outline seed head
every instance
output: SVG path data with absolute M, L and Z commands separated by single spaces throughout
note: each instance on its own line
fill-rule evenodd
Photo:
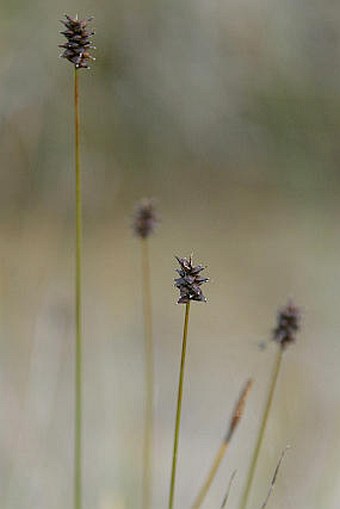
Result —
M 283 349 L 289 344 L 295 342 L 296 338 L 296 333 L 299 331 L 301 318 L 299 308 L 295 306 L 292 302 L 290 302 L 278 312 L 277 317 L 277 325 L 273 332 L 273 340 L 279 343 Z
M 182 258 L 175 256 L 181 268 L 176 269 L 180 277 L 175 279 L 175 286 L 180 290 L 180 297 L 178 301 L 179 304 L 186 304 L 193 300 L 193 301 L 206 302 L 206 299 L 200 287 L 210 279 L 202 277 L 199 274 L 206 268 L 202 265 L 194 266 L 192 262 L 192 255 L 188 258 Z
M 159 222 L 156 212 L 154 201 L 151 199 L 144 198 L 137 205 L 135 209 L 134 219 L 133 224 L 133 229 L 136 235 L 143 239 L 145 239 L 155 232 L 156 227 L 158 226 Z
M 88 24 L 92 21 L 92 17 L 84 19 L 78 19 L 78 15 L 74 18 L 66 14 L 65 15 L 66 20 L 60 20 L 67 29 L 61 32 L 68 40 L 64 44 L 60 44 L 59 47 L 64 49 L 63 53 L 59 56 L 68 60 L 74 65 L 76 69 L 82 69 L 80 68 L 89 69 L 89 61 L 96 59 L 90 54 L 90 50 L 95 48 L 92 43 L 91 39 L 94 35 L 94 31 L 88 29 Z

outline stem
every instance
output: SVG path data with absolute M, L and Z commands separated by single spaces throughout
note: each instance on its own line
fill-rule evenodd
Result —
M 206 496 L 215 477 L 221 463 L 224 457 L 229 445 L 230 441 L 224 440 L 218 450 L 213 462 L 212 466 L 208 474 L 207 478 L 200 491 L 191 509 L 199 509 L 201 506 Z
M 144 328 L 145 346 L 145 359 L 146 363 L 145 372 L 146 398 L 145 419 L 143 463 L 144 461 L 143 478 L 143 490 L 142 509 L 149 509 L 151 505 L 152 497 L 151 493 L 152 481 L 153 434 L 154 430 L 153 408 L 154 406 L 154 353 L 152 331 L 152 315 L 150 273 L 150 263 L 148 239 L 141 239 L 142 262 L 143 296 Z
M 248 474 L 247 480 L 245 488 L 241 502 L 240 509 L 246 509 L 248 502 L 254 479 L 259 455 L 264 437 L 269 414 L 272 406 L 273 398 L 278 377 L 280 369 L 282 359 L 283 351 L 281 345 L 278 350 L 274 365 L 266 403 L 257 440 L 254 451 Z
M 169 505 L 168 504 L 169 509 L 173 509 L 174 505 L 175 486 L 176 476 L 177 462 L 178 448 L 182 406 L 183 392 L 184 373 L 186 356 L 186 349 L 189 319 L 190 305 L 190 301 L 186 305 L 182 344 L 181 360 L 178 390 L 177 408 L 175 424 L 174 443 L 172 461 L 172 466 L 170 486 Z
M 79 96 L 78 73 L 75 68 L 74 75 L 74 111 L 75 133 L 75 182 L 76 220 L 75 273 L 75 308 L 76 330 L 75 359 L 75 427 L 74 450 L 74 509 L 81 509 L 82 505 L 82 298 L 81 277 L 82 233 L 82 210 L 81 187 L 80 150 L 79 115 Z

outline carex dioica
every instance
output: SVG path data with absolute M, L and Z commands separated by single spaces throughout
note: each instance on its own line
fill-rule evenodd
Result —
M 299 309 L 291 301 L 277 312 L 277 323 L 272 332 L 272 340 L 277 343 L 278 349 L 271 377 L 266 401 L 256 442 L 249 470 L 245 487 L 241 501 L 240 509 L 247 509 L 250 494 L 255 476 L 257 464 L 266 429 L 266 427 L 272 404 L 284 352 L 288 346 L 296 341 L 296 336 L 300 329 L 301 316 Z
M 89 23 L 93 20 L 93 17 L 89 17 L 85 19 L 79 19 L 78 16 L 72 17 L 66 14 L 65 15 L 65 19 L 60 21 L 62 22 L 66 29 L 60 33 L 68 40 L 64 43 L 58 46 L 64 50 L 60 56 L 68 60 L 74 65 L 76 69 L 88 69 L 90 61 L 95 59 L 91 54 L 91 50 L 96 49 L 92 42 L 92 38 L 95 33 L 93 30 L 88 28 Z
M 153 451 L 154 433 L 154 353 L 153 334 L 152 311 L 152 302 L 151 279 L 149 244 L 149 237 L 154 233 L 159 221 L 155 206 L 154 200 L 145 198 L 136 204 L 132 226 L 134 233 L 140 239 L 143 305 L 144 329 L 145 357 L 145 386 L 146 390 L 145 413 L 144 435 L 143 448 L 143 480 L 142 503 L 142 509 L 149 509 L 152 505 Z
M 74 124 L 75 134 L 74 139 L 75 161 L 75 337 L 75 412 L 74 459 L 74 509 L 81 509 L 82 505 L 82 204 L 81 181 L 80 152 L 80 127 L 79 104 L 79 86 L 78 73 L 80 69 L 88 69 L 90 60 L 94 60 L 90 50 L 95 49 L 92 43 L 93 31 L 87 27 L 92 18 L 81 19 L 65 15 L 65 19 L 61 21 L 66 29 L 60 33 L 66 37 L 66 42 L 59 45 L 63 50 L 61 57 L 69 61 L 74 66 Z
M 207 302 L 202 290 L 202 285 L 208 281 L 208 278 L 202 277 L 201 273 L 206 268 L 202 265 L 194 265 L 192 255 L 189 257 L 176 257 L 180 267 L 177 270 L 179 277 L 175 279 L 175 287 L 177 287 L 180 293 L 178 304 L 185 304 L 185 315 L 183 333 L 180 369 L 177 402 L 177 407 L 175 423 L 174 441 L 172 461 L 171 479 L 170 480 L 169 509 L 173 509 L 174 503 L 176 476 L 178 447 L 182 405 L 183 389 L 185 363 L 186 355 L 186 349 L 188 330 L 190 305 L 192 301 L 201 302 Z

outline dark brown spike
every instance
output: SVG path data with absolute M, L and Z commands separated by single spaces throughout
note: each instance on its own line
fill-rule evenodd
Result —
M 206 302 L 206 299 L 202 292 L 201 285 L 205 284 L 210 279 L 199 275 L 205 268 L 203 265 L 193 266 L 192 254 L 189 258 L 175 256 L 180 266 L 180 268 L 176 270 L 180 277 L 175 279 L 175 286 L 180 290 L 180 297 L 178 301 L 179 304 L 188 304 L 191 300 L 201 302 Z
M 66 50 L 61 55 L 61 57 L 67 59 L 74 65 L 76 69 L 89 68 L 89 60 L 95 60 L 88 50 L 95 49 L 92 43 L 89 39 L 94 35 L 94 31 L 88 29 L 88 25 L 93 19 L 93 17 L 89 17 L 85 19 L 80 19 L 76 16 L 75 18 L 65 14 L 65 19 L 60 21 L 66 28 L 66 30 L 59 32 L 67 38 L 67 42 L 58 46 Z
M 273 340 L 279 343 L 283 349 L 291 343 L 295 342 L 297 333 L 300 329 L 301 316 L 299 308 L 295 306 L 292 302 L 290 302 L 278 312 L 277 317 L 277 325 L 273 332 Z
M 133 224 L 133 229 L 136 235 L 140 237 L 141 239 L 145 239 L 154 233 L 159 223 L 159 219 L 156 212 L 155 204 L 154 199 L 144 198 L 136 205 L 135 210 Z

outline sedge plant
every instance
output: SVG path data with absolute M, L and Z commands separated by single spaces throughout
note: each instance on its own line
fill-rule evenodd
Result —
M 299 330 L 300 326 L 300 310 L 290 302 L 279 311 L 277 317 L 277 325 L 273 332 L 273 339 L 277 346 L 277 350 L 272 373 L 270 380 L 267 396 L 259 430 L 249 469 L 243 494 L 241 500 L 240 509 L 247 509 L 248 504 L 255 477 L 258 461 L 265 434 L 269 416 L 272 406 L 275 390 L 281 367 L 283 355 L 288 345 L 294 343 L 296 339 L 296 334 Z
M 88 26 L 93 18 L 80 19 L 76 16 L 65 15 L 65 19 L 61 21 L 66 29 L 61 32 L 65 37 L 67 41 L 58 46 L 63 49 L 61 57 L 66 59 L 73 65 L 74 71 L 74 140 L 75 162 L 75 381 L 74 449 L 74 509 L 82 509 L 82 348 L 83 344 L 82 331 L 82 202 L 81 179 L 80 148 L 80 124 L 79 101 L 79 70 L 89 68 L 89 62 L 95 58 L 89 53 L 94 47 L 92 43 L 92 37 L 94 33 Z
M 178 303 L 185 305 L 184 325 L 183 329 L 181 355 L 177 400 L 177 405 L 175 422 L 174 439 L 170 484 L 168 508 L 173 509 L 175 501 L 176 473 L 177 469 L 178 452 L 182 407 L 185 366 L 186 360 L 187 343 L 189 323 L 190 307 L 192 301 L 203 302 L 207 301 L 202 291 L 201 286 L 208 281 L 208 278 L 201 276 L 201 272 L 206 268 L 202 265 L 193 266 L 192 254 L 189 258 L 185 258 L 176 257 L 180 267 L 177 271 L 179 275 L 175 280 L 175 286 L 179 289 L 180 295 Z
M 156 212 L 153 200 L 147 199 L 143 199 L 137 204 L 133 224 L 133 229 L 136 235 L 140 239 L 141 255 L 142 289 L 143 301 L 144 334 L 145 352 L 145 384 L 146 392 L 145 415 L 143 449 L 143 467 L 142 498 L 142 509 L 150 509 L 152 502 L 152 488 L 154 425 L 154 352 L 152 318 L 152 301 L 150 269 L 149 237 L 153 234 L 158 223 Z

